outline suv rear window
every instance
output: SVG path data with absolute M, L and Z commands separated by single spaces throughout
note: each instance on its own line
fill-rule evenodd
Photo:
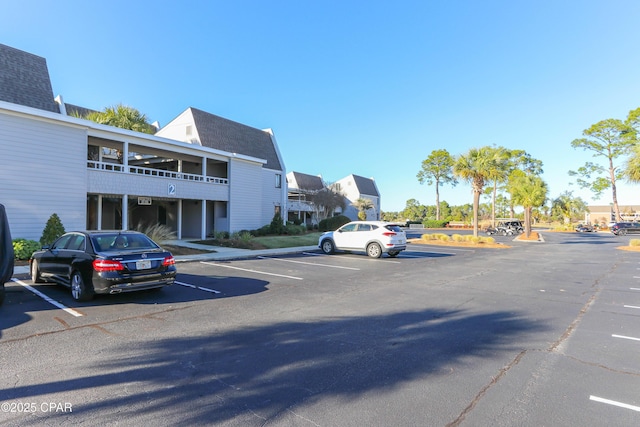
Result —
M 403 230 L 397 225 L 386 225 L 385 228 L 391 231 L 398 232 L 402 232 Z

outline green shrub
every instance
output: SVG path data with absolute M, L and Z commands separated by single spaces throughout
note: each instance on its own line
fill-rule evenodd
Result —
M 463 242 L 465 239 L 466 238 L 462 235 L 458 234 L 453 234 L 451 237 L 453 241 L 458 242 Z
M 496 242 L 495 239 L 495 238 L 489 236 L 487 237 L 483 237 L 483 241 L 488 244 L 494 244 Z
M 60 219 L 56 213 L 53 213 L 46 223 L 43 233 L 40 239 L 40 244 L 43 246 L 52 244 L 55 240 L 65 233 L 65 229 Z
M 263 226 L 258 229 L 252 231 L 252 234 L 257 237 L 261 236 L 265 236 L 269 234 L 270 234 L 270 225 L 266 225 L 264 226 Z
M 269 226 L 269 230 L 270 234 L 281 235 L 284 231 L 284 226 L 282 218 L 279 212 L 277 212 L 273 217 L 273 218 Z
M 319 231 L 323 232 L 326 231 L 333 231 L 345 224 L 346 224 L 352 221 L 349 218 L 343 215 L 340 215 L 328 218 L 327 218 L 320 221 L 318 227 Z
M 25 260 L 29 259 L 34 252 L 41 249 L 41 245 L 37 242 L 33 240 L 29 240 L 21 238 L 12 240 L 15 259 L 20 260 Z
M 228 231 L 218 231 L 213 234 L 215 240 L 222 240 L 229 239 L 230 235 Z
M 631 239 L 629 243 L 629 246 L 640 246 L 640 239 Z
M 422 222 L 424 228 L 445 228 L 449 221 L 443 220 L 439 220 L 427 219 Z
M 439 240 L 444 241 L 442 242 L 447 242 L 451 240 L 450 236 L 446 234 L 442 233 L 438 233 L 437 235 Z
M 293 223 L 289 222 L 288 222 L 285 227 L 284 232 L 288 235 L 297 235 L 304 234 L 306 230 L 306 227 L 302 225 L 297 225 Z
M 250 241 L 254 236 L 248 231 L 247 230 L 243 230 L 239 232 L 238 233 L 237 240 L 239 240 L 246 243 Z

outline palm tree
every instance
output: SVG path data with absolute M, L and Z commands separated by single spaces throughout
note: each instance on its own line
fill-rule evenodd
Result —
M 511 152 L 503 147 L 489 148 L 492 150 L 495 157 L 495 161 L 487 176 L 487 180 L 493 183 L 491 194 L 491 212 L 492 226 L 495 226 L 496 201 L 498 184 L 507 180 L 511 163 L 510 164 L 511 156 Z
M 562 218 L 565 224 L 570 223 L 572 219 L 576 218 L 584 214 L 584 213 L 588 208 L 586 202 L 579 197 L 574 197 L 572 191 L 565 191 L 557 198 L 552 201 L 552 215 Z
M 367 216 L 367 212 L 368 210 L 373 208 L 373 204 L 371 200 L 364 198 L 358 198 L 354 204 L 357 209 L 359 210 L 358 217 L 361 220 L 366 220 Z
M 84 118 L 98 123 L 144 133 L 153 134 L 155 133 L 155 128 L 148 123 L 147 117 L 136 109 L 122 104 L 119 104 L 115 106 L 105 108 L 105 110 L 101 112 L 91 112 Z
M 486 181 L 492 177 L 497 165 L 496 151 L 491 147 L 486 146 L 479 148 L 472 148 L 466 154 L 458 156 L 453 167 L 454 174 L 464 180 L 471 184 L 473 193 L 473 233 L 477 238 L 478 232 L 478 215 L 480 198 Z
M 527 174 L 513 177 L 509 183 L 509 189 L 514 203 L 523 207 L 525 216 L 525 235 L 528 239 L 531 233 L 531 213 L 533 208 L 544 205 L 547 197 L 547 184 L 538 176 Z

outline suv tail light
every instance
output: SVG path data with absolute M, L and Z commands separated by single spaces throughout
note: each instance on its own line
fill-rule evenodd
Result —
M 173 265 L 175 265 L 175 260 L 173 256 L 168 256 L 164 258 L 162 265 L 166 267 Z
M 93 261 L 93 269 L 97 272 L 120 271 L 125 269 L 121 262 L 118 261 L 97 259 Z
M 388 237 L 395 236 L 397 233 L 391 231 L 387 231 L 382 233 L 383 235 Z

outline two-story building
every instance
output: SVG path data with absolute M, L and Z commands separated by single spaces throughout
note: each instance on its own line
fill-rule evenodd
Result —
M 179 238 L 203 238 L 215 231 L 235 231 L 258 228 L 270 222 L 276 212 L 286 213 L 287 194 L 284 163 L 272 131 L 257 129 L 192 108 L 187 109 L 154 135 L 141 133 L 99 124 L 69 115 L 66 111 L 82 109 L 64 102 L 61 95 L 54 99 L 45 58 L 0 44 L 0 203 L 5 204 L 13 237 L 38 240 L 49 217 L 56 212 L 67 230 L 84 229 L 130 229 L 142 224 L 165 224 L 175 231 Z

